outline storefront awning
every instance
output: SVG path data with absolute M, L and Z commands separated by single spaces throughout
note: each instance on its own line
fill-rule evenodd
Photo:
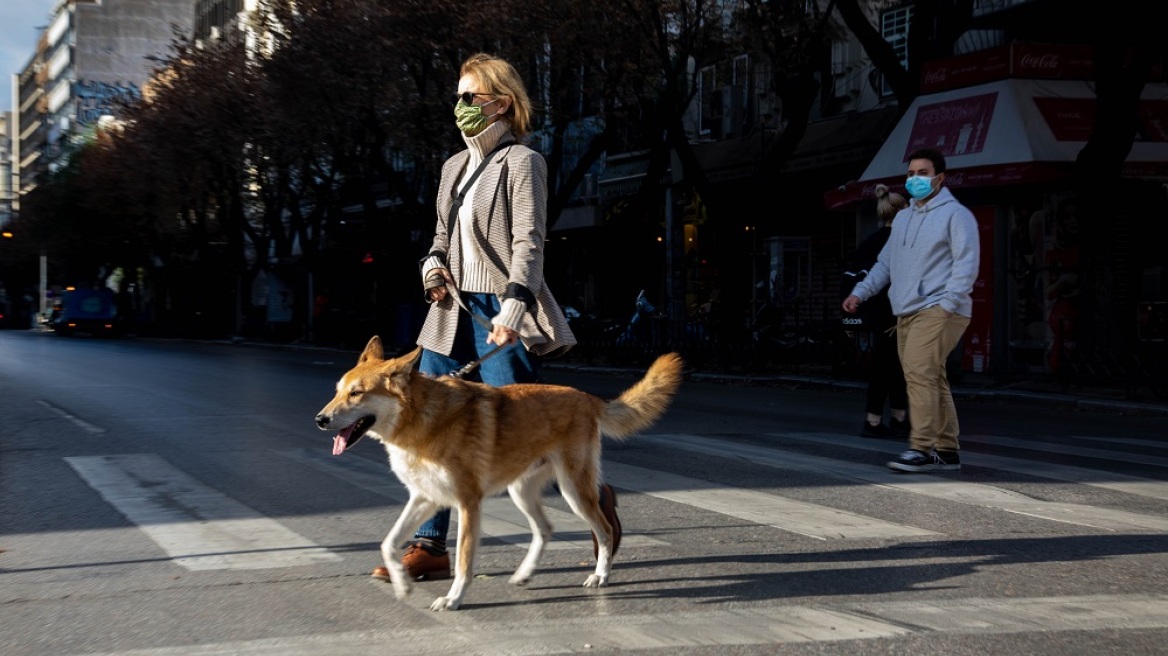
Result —
M 1093 130 L 1096 103 L 1092 82 L 1078 80 L 1007 79 L 924 95 L 915 99 L 857 182 L 853 181 L 825 195 L 827 209 L 842 209 L 860 200 L 872 198 L 875 186 L 880 183 L 896 186 L 903 184 L 909 152 L 922 147 L 934 147 L 946 156 L 948 168 L 947 185 L 957 188 L 1047 182 L 1067 175 Z M 1126 177 L 1168 179 L 1168 83 L 1148 83 L 1144 89 L 1139 110 L 1139 131 L 1123 172 Z

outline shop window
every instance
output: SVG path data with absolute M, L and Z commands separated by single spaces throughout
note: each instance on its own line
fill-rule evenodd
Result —
M 715 87 L 716 79 L 714 66 L 708 66 L 701 69 L 699 73 L 699 91 L 700 105 L 699 112 L 700 118 L 699 135 L 710 135 L 714 121 L 721 121 L 721 96 L 715 93 Z
M 806 298 L 810 291 L 811 283 L 811 237 L 771 237 L 766 239 L 763 253 L 765 278 L 757 285 L 766 291 L 763 301 L 777 304 L 790 303 Z

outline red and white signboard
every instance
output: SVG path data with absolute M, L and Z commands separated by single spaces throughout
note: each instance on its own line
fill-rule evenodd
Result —
M 909 153 L 919 147 L 934 147 L 947 157 L 947 184 L 953 188 L 1038 183 L 1066 177 L 1093 130 L 1096 104 L 1093 83 L 1077 80 L 1006 79 L 924 95 L 916 98 L 858 180 L 824 195 L 828 209 L 841 209 L 860 200 L 871 199 L 876 184 L 903 185 Z M 1138 133 L 1124 167 L 1123 175 L 1168 180 L 1168 83 L 1145 84 L 1139 109 Z
M 927 147 L 950 151 L 954 154 L 968 154 L 980 152 L 984 149 L 988 132 L 993 116 L 998 94 L 992 92 L 979 95 L 933 103 L 920 106 L 910 133 L 904 156 L 906 163 L 909 155 L 913 150 Z
M 1089 80 L 1094 78 L 1093 62 L 1094 56 L 1091 46 L 1067 44 L 1016 43 L 1010 45 L 982 50 L 967 54 L 925 63 L 922 72 L 921 93 L 930 93 L 975 85 L 1006 78 Z

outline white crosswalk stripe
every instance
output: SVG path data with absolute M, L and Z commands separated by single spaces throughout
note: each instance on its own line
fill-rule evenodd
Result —
M 781 605 L 723 610 L 570 618 L 519 623 L 483 622 L 427 628 L 382 630 L 311 635 L 117 652 L 122 656 L 210 656 L 214 655 L 351 656 L 374 654 L 385 656 L 409 656 L 430 651 L 439 643 L 444 651 L 462 654 L 518 656 L 623 650 L 678 649 L 706 646 L 752 646 L 953 634 L 993 635 L 1010 633 L 1168 628 L 1168 595 L 1125 595 L 988 599 L 980 598 L 933 601 L 851 603 L 812 605 Z
M 1161 467 L 1168 467 L 1168 458 L 1147 454 L 1134 455 L 1113 450 L 1079 446 L 1071 444 L 1054 443 L 999 436 L 963 435 L 961 441 L 989 444 L 1001 447 L 1006 447 L 1074 456 L 1082 458 L 1090 458 L 1116 462 L 1150 465 Z
M 67 458 L 68 463 L 111 504 L 133 521 L 181 565 L 190 569 L 268 568 L 339 560 L 338 556 L 194 480 L 155 456 L 137 455 Z M 1109 508 L 1034 499 L 1014 491 L 949 476 L 907 476 L 866 464 L 798 453 L 783 449 L 788 440 L 886 452 L 889 445 L 832 433 L 790 433 L 772 435 L 766 446 L 686 434 L 640 435 L 640 442 L 716 457 L 747 460 L 757 465 L 814 472 L 911 493 L 1103 530 L 1168 532 L 1168 518 Z M 822 540 L 918 537 L 938 534 L 933 531 L 870 517 L 842 509 L 615 462 L 605 462 L 605 478 L 618 488 Z M 966 455 L 967 464 L 1028 474 L 1159 499 L 1168 499 L 1168 482 L 1087 468 L 980 453 Z M 315 449 L 278 450 L 277 454 L 400 505 L 408 495 L 386 464 L 359 457 L 339 458 Z M 525 518 L 504 494 L 484 503 L 483 535 L 524 548 L 531 537 Z M 548 549 L 591 549 L 590 530 L 575 514 L 550 507 L 546 510 L 557 531 Z M 627 527 L 622 543 L 625 548 L 661 547 L 668 544 Z M 1025 446 L 1050 452 L 1097 456 L 1100 449 L 1027 442 Z M 971 437 L 970 441 L 1002 442 L 1003 438 Z M 1112 460 L 1126 460 L 1122 454 L 1113 454 Z
M 466 654 L 552 654 L 611 649 L 673 650 L 701 646 L 748 646 L 954 634 L 1004 634 L 1043 631 L 1083 631 L 1125 629 L 1168 629 L 1168 594 L 1114 595 L 761 605 L 747 608 L 552 619 L 512 623 L 440 621 L 438 626 L 235 641 L 117 652 L 125 656 L 294 654 L 320 656 L 368 654 L 414 654 L 440 643 Z M 66 458 L 83 479 L 181 565 L 192 570 L 270 568 L 338 561 L 341 557 L 188 476 L 156 455 L 131 455 Z M 817 475 L 1058 522 L 1109 531 L 1168 533 L 1168 518 L 1107 507 L 1048 501 L 952 474 L 903 475 L 877 465 L 801 453 L 796 445 L 825 445 L 863 451 L 894 452 L 889 444 L 830 433 L 797 432 L 771 435 L 755 443 L 686 434 L 639 435 L 638 441 L 650 446 Z M 940 536 L 937 532 L 783 496 L 609 460 L 604 463 L 605 479 L 622 490 L 822 540 L 887 539 Z M 997 469 L 1156 499 L 1168 499 L 1168 482 L 1091 468 L 984 453 L 962 453 L 966 465 Z M 384 462 L 361 457 L 335 457 L 320 449 L 284 449 L 274 454 L 400 506 L 407 494 Z M 526 520 L 504 494 L 484 503 L 484 535 L 523 548 L 530 538 Z M 591 550 L 588 528 L 571 513 L 548 506 L 548 514 L 557 530 L 549 549 Z M 1096 459 L 1103 450 L 1051 443 L 1005 443 L 999 438 L 976 436 L 967 440 Z M 621 549 L 657 549 L 670 544 L 640 533 L 627 522 Z M 1107 460 L 1156 464 L 1156 460 L 1116 453 Z
M 960 503 L 973 504 L 1065 523 L 1117 531 L 1168 531 L 1168 518 L 1086 505 L 1044 501 L 1031 498 L 1016 492 L 981 483 L 969 483 L 943 476 L 914 475 L 910 477 L 879 467 L 829 458 L 791 453 L 769 448 L 689 435 L 653 435 L 640 438 L 667 448 L 672 447 L 714 456 L 749 459 L 753 463 L 776 467 L 817 471 L 842 478 L 883 485 L 899 490 Z M 833 444 L 839 443 L 838 436 L 800 433 L 786 436 L 798 439 Z
M 962 452 L 963 462 L 967 464 L 1074 483 L 1146 497 L 1168 500 L 1168 482 L 1110 471 L 1105 471 L 1065 464 L 990 454 Z M 774 436 L 872 451 L 891 453 L 887 445 L 826 433 L 786 433 Z M 1068 455 L 1074 453 L 1056 445 L 1047 444 L 1033 449 L 1061 455 Z M 1141 459 L 1114 453 L 1111 459 L 1134 463 L 1146 463 Z M 965 441 L 999 444 L 1002 438 L 983 438 L 966 438 Z M 894 478 L 904 478 L 897 474 Z
M 279 568 L 339 561 L 340 557 L 248 507 L 199 482 L 153 454 L 130 454 L 116 456 L 70 457 L 64 460 L 109 503 L 150 537 L 179 565 L 191 570 Z
M 674 475 L 649 469 L 608 462 L 604 466 L 606 480 L 619 487 L 638 491 L 660 498 L 745 520 L 820 539 L 871 538 L 889 538 L 936 535 L 931 531 L 876 519 L 821 505 L 788 499 L 777 495 L 728 487 L 693 478 Z M 659 443 L 664 446 L 669 438 Z

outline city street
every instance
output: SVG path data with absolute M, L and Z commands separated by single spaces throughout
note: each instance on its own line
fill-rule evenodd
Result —
M 356 362 L 357 352 L 137 339 L 70 338 L 30 331 L 2 331 L 0 343 L 0 642 L 4 656 L 278 654 L 345 655 L 635 653 L 668 655 L 787 654 L 1163 654 L 1168 643 L 1168 417 L 1126 415 L 1012 401 L 961 400 L 962 472 L 896 475 L 883 465 L 906 447 L 902 441 L 858 438 L 864 403 L 860 392 L 686 381 L 664 421 L 623 443 L 605 441 L 603 472 L 618 492 L 624 535 L 607 589 L 581 587 L 593 564 L 589 532 L 552 489 L 545 496 L 557 537 L 527 588 L 507 584 L 529 540 L 526 522 L 505 496 L 487 502 L 475 579 L 459 612 L 432 613 L 428 606 L 450 581 L 420 582 L 406 601 L 395 600 L 391 586 L 367 576 L 380 559 L 378 547 L 406 500 L 379 444 L 366 439 L 341 457 L 331 456 L 332 434 L 317 430 L 312 417 L 332 396 L 336 379 Z M 611 398 L 633 382 L 635 375 L 548 366 L 545 379 Z

